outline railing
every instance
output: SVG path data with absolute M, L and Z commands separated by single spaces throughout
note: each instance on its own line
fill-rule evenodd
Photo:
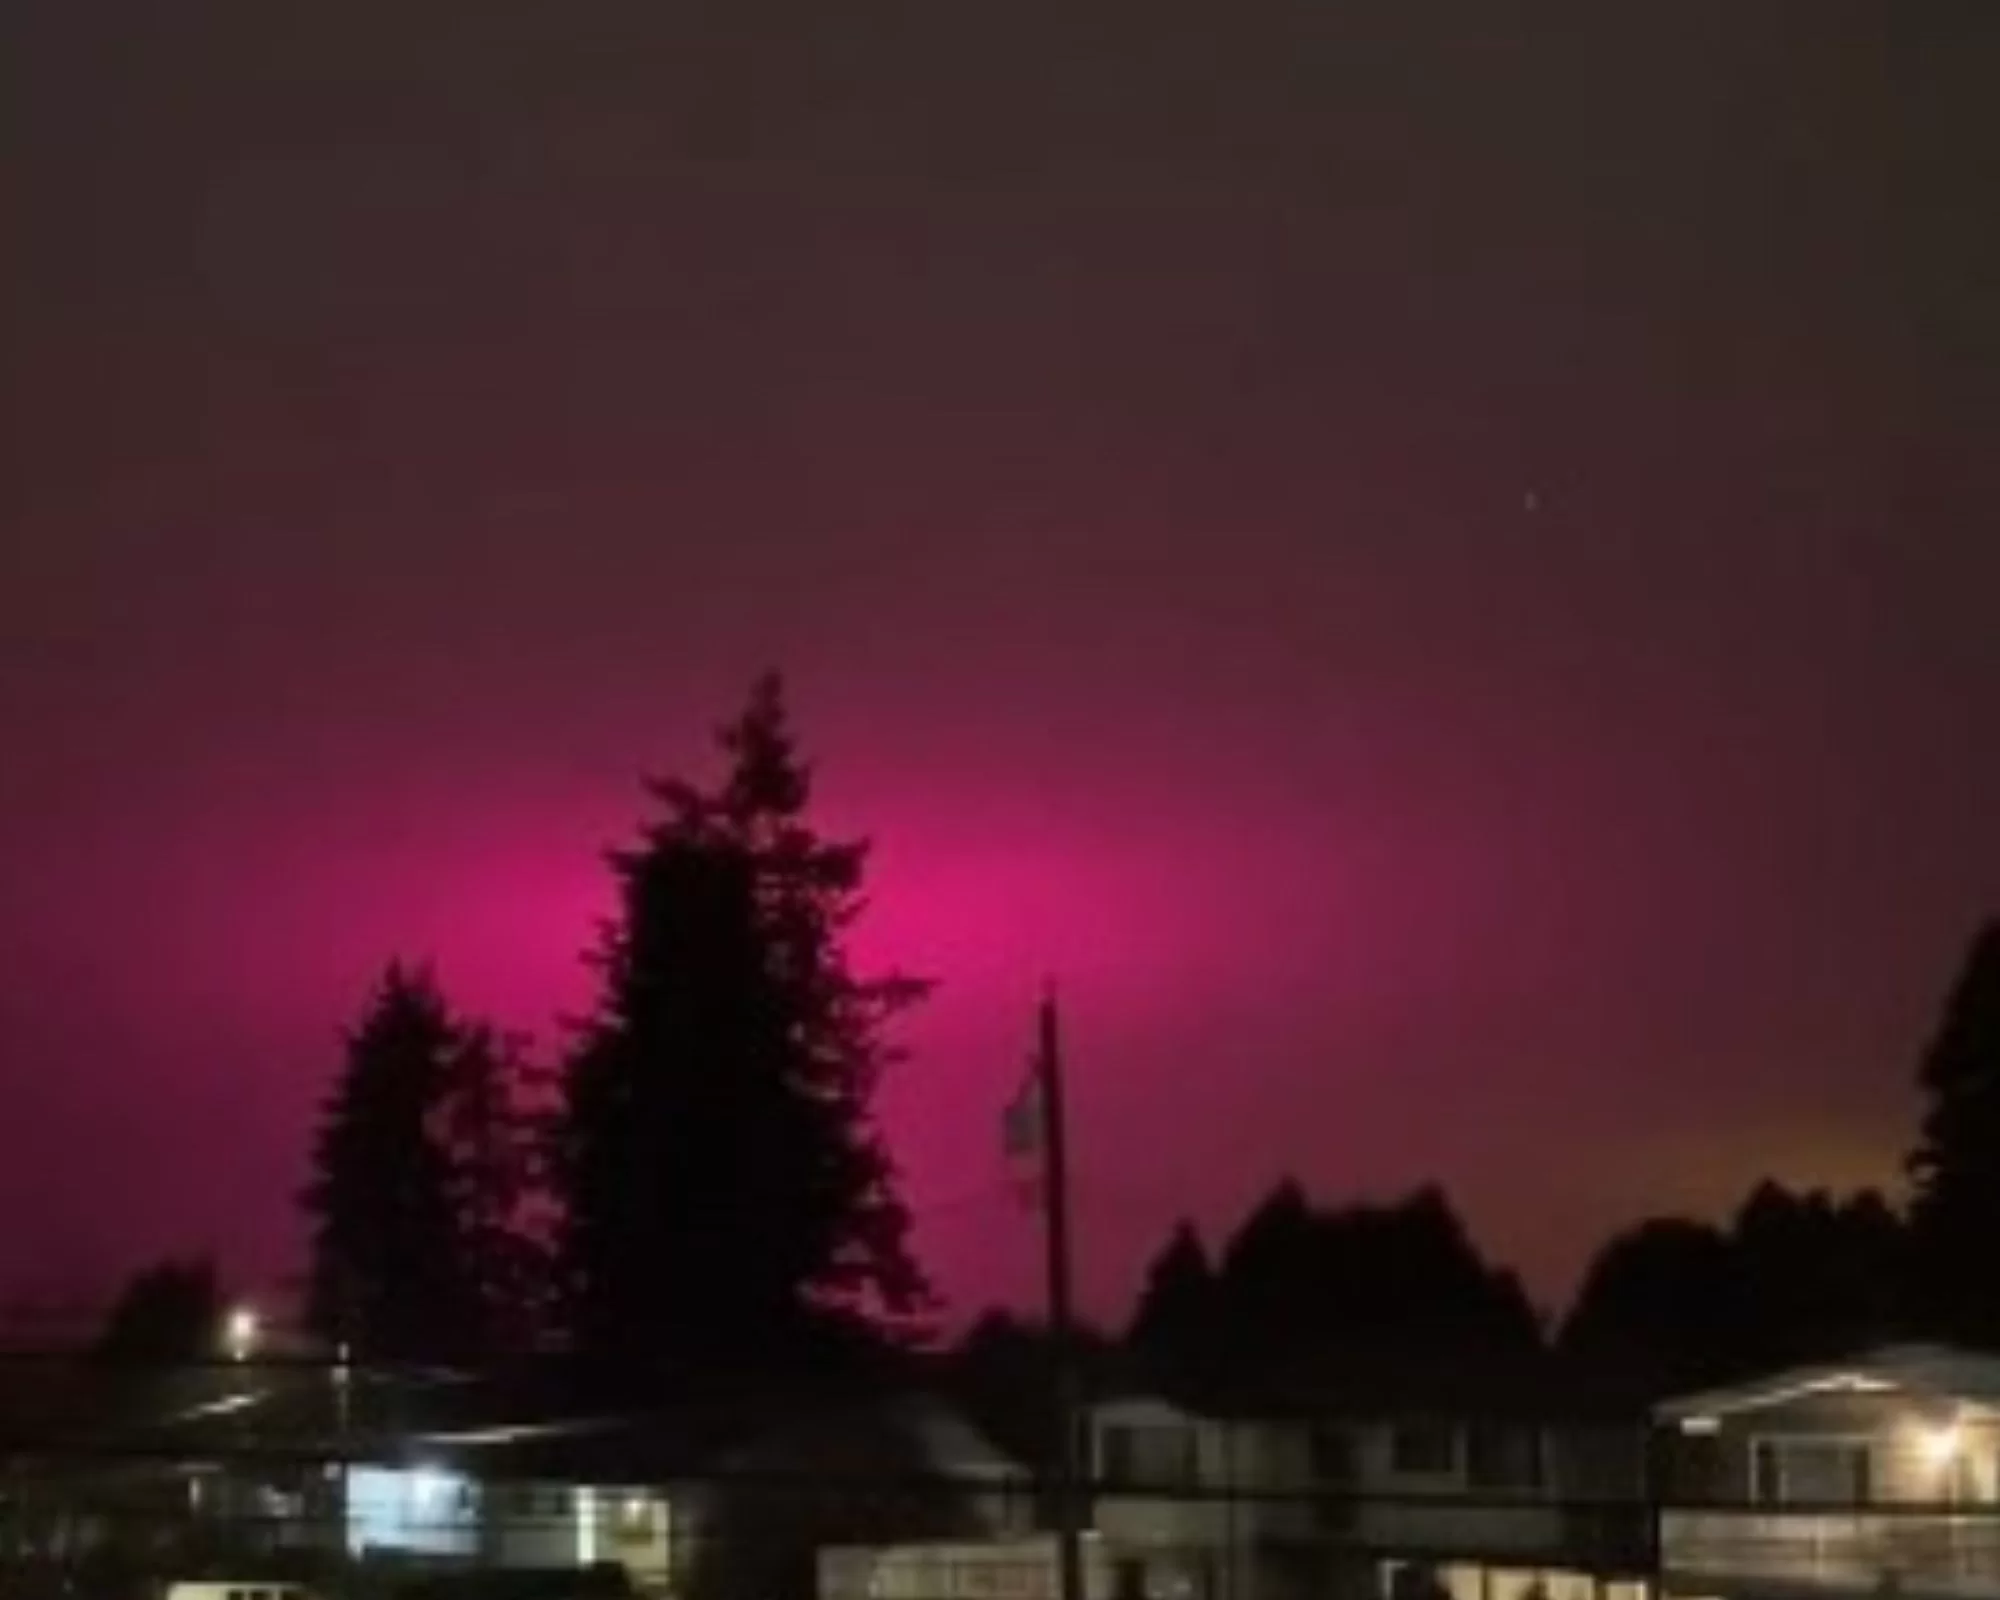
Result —
M 1664 1572 L 1679 1579 L 1750 1580 L 1785 1586 L 1898 1591 L 1907 1594 L 2000 1596 L 2000 1508 L 1983 1512 L 1882 1509 L 1847 1512 L 1721 1511 L 1664 1511 L 1659 1524 L 1659 1561 Z

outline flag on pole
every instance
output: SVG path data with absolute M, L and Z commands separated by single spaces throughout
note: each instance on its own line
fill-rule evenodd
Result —
M 1042 1203 L 1045 1133 L 1045 1108 L 1039 1063 L 1031 1065 L 1020 1087 L 1002 1111 L 1002 1148 L 1018 1199 L 1031 1209 L 1038 1209 Z
M 1004 1109 L 1002 1134 L 1004 1154 L 1011 1160 L 1028 1160 L 1040 1157 L 1044 1138 L 1042 1093 L 1039 1074 L 1031 1068 L 1017 1093 Z

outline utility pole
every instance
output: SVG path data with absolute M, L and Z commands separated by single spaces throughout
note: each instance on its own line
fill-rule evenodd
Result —
M 1083 1508 L 1081 1499 L 1079 1378 L 1074 1325 L 1068 1169 L 1059 1023 L 1052 985 L 1042 999 L 1035 1075 L 1039 1106 L 1047 1266 L 1047 1293 L 1053 1363 L 1053 1384 L 1058 1433 L 1054 1505 L 1057 1544 L 1059 1600 L 1087 1600 L 1082 1555 Z
M 351 1345 L 346 1338 L 337 1341 L 332 1372 L 335 1408 L 335 1438 L 338 1457 L 335 1472 L 336 1525 L 334 1539 L 336 1563 L 343 1562 L 350 1552 L 352 1473 L 352 1395 L 353 1373 Z

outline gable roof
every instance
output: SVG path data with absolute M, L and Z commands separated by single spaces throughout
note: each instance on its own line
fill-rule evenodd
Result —
M 982 1477 L 1009 1479 L 1027 1476 L 1027 1468 L 962 1413 L 934 1395 L 908 1395 L 895 1403 L 893 1414 L 927 1463 L 937 1468 Z
M 1789 1368 L 1754 1380 L 1670 1398 L 1653 1408 L 1655 1417 L 1667 1421 L 1752 1411 L 1818 1394 L 1900 1391 L 2000 1411 L 2000 1356 L 1939 1345 L 1909 1344 L 1882 1347 L 1847 1361 Z

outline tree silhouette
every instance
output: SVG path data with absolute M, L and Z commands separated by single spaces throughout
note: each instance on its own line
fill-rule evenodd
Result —
M 1613 1236 L 1594 1257 L 1561 1332 L 1560 1350 L 1572 1373 L 1608 1397 L 1641 1402 L 1737 1377 L 1750 1369 L 1742 1265 L 1727 1233 L 1707 1223 L 1677 1217 L 1648 1220 Z
M 902 977 L 857 976 L 845 952 L 846 937 L 861 910 L 866 845 L 825 840 L 809 824 L 810 777 L 793 746 L 777 678 L 757 684 L 746 710 L 720 737 L 730 770 L 714 792 L 675 780 L 649 786 L 661 808 L 636 847 L 612 853 L 620 906 L 596 956 L 601 993 L 564 1066 L 552 1162 L 563 1210 L 560 1235 L 570 1339 L 593 1366 L 627 1384 L 703 1370 L 803 1371 L 874 1342 L 884 1323 L 922 1308 L 926 1286 L 907 1249 L 908 1219 L 870 1109 L 879 1075 L 900 1058 L 887 1030 L 925 987 Z
M 511 1130 L 513 1054 L 486 1029 L 455 1017 L 429 971 L 391 963 L 347 1043 L 344 1065 L 326 1105 L 314 1149 L 314 1174 L 302 1198 L 312 1229 L 306 1314 L 315 1331 L 372 1359 L 471 1360 L 494 1354 L 508 1341 L 522 1292 L 519 1236 L 506 1243 L 528 1180 L 523 1141 Z
M 1225 1244 L 1219 1265 L 1216 1301 L 1218 1359 L 1240 1370 L 1255 1370 L 1290 1352 L 1304 1337 L 1302 1319 L 1318 1320 L 1306 1305 L 1317 1296 L 1318 1236 L 1313 1209 L 1304 1190 L 1294 1179 L 1284 1178 L 1251 1210 Z
M 1560 1351 L 1571 1375 L 1609 1399 L 1645 1401 L 1782 1367 L 1836 1359 L 1911 1332 L 1907 1303 L 1908 1241 L 1903 1222 L 1880 1195 L 1868 1190 L 1840 1198 L 1819 1190 L 1794 1191 L 1768 1179 L 1755 1186 L 1725 1227 L 1682 1218 L 1653 1218 L 1613 1236 L 1594 1258 L 1561 1333 Z
M 1003 1311 L 989 1311 L 971 1326 L 938 1362 L 939 1386 L 966 1418 L 1017 1460 L 1038 1470 L 1040 1492 L 1046 1496 L 1054 1484 L 1050 1472 L 1057 1461 L 1061 1432 L 1057 1402 L 1058 1346 L 1046 1322 L 1025 1319 Z M 1072 1326 L 1067 1350 L 1084 1395 L 1113 1391 L 1127 1377 L 1125 1354 L 1120 1345 L 1090 1324 Z M 1053 1498 L 1040 1501 L 1043 1519 L 1056 1514 Z
M 224 1297 L 214 1263 L 204 1258 L 163 1260 L 136 1273 L 121 1290 L 100 1333 L 95 1354 L 108 1364 L 142 1366 L 197 1362 L 218 1354 L 224 1315 Z
M 2000 1238 L 2000 919 L 1987 922 L 1976 935 L 1918 1071 L 1919 1084 L 1927 1103 L 1916 1146 L 1906 1163 L 1913 1183 L 1911 1218 L 1922 1308 L 1927 1328 L 1943 1336 L 1986 1347 L 2000 1347 L 2000 1284 L 1986 1268 L 1995 1238 Z
M 1870 1191 L 1839 1198 L 1820 1190 L 1795 1192 L 1768 1180 L 1756 1186 L 1737 1213 L 1731 1229 L 1745 1316 L 1743 1364 L 1767 1369 L 1838 1357 L 1892 1338 L 1906 1329 L 1907 1243 L 1904 1224 L 1879 1194 Z
M 447 1180 L 461 1270 L 471 1291 L 471 1334 L 485 1353 L 502 1354 L 527 1349 L 543 1334 L 553 1313 L 548 1292 L 548 1252 L 529 1208 L 539 1196 L 539 1130 L 525 1099 L 534 1076 L 521 1041 L 482 1023 L 460 1021 L 432 1131 L 446 1153 Z
M 1538 1373 L 1543 1353 L 1539 1321 L 1514 1277 L 1483 1260 L 1443 1191 L 1430 1186 L 1390 1203 L 1320 1208 L 1289 1178 L 1264 1197 L 1230 1237 L 1211 1275 L 1192 1231 L 1183 1229 L 1161 1252 L 1127 1344 L 1156 1381 L 1204 1389 L 1264 1385 L 1277 1397 L 1328 1404 L 1397 1393 L 1438 1403 L 1440 1375 L 1449 1375 L 1454 1402 L 1474 1406 Z
M 1144 1369 L 1159 1383 L 1200 1385 L 1211 1379 L 1216 1352 L 1218 1281 L 1199 1233 L 1191 1222 L 1181 1221 L 1151 1263 L 1126 1335 L 1126 1343 Z

